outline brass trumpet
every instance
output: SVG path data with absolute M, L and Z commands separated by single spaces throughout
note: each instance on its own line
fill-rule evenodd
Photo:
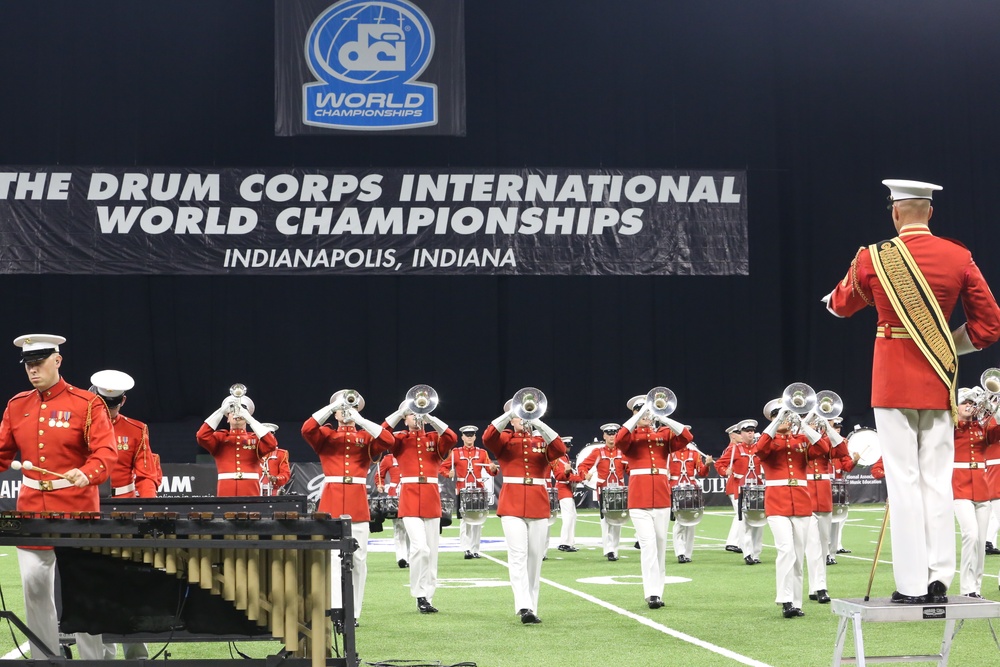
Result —
M 246 395 L 247 391 L 246 386 L 240 383 L 235 383 L 230 387 L 229 392 L 233 399 L 234 397 L 232 413 L 234 417 L 239 417 L 241 412 L 241 399 Z
M 651 389 L 647 394 L 645 401 L 645 405 L 652 417 L 657 418 L 667 417 L 675 411 L 678 403 L 677 398 L 674 392 L 666 387 L 658 386 Z
M 547 409 L 547 399 L 545 395 L 541 390 L 534 387 L 526 387 L 517 391 L 514 395 L 511 402 L 511 409 L 514 415 L 525 421 L 529 421 L 535 419 L 540 419 L 545 413 Z

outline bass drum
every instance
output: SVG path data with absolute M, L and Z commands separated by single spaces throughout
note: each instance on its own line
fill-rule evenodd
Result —
M 831 481 L 833 501 L 832 520 L 835 523 L 840 523 L 845 521 L 847 517 L 849 506 L 848 484 L 846 480 L 842 479 L 836 479 Z
M 767 522 L 765 508 L 765 485 L 760 483 L 747 482 L 741 489 L 740 494 L 740 509 L 744 520 L 748 526 L 757 528 L 765 526 Z
M 699 523 L 704 513 L 704 502 L 703 493 L 699 484 L 681 483 L 674 487 L 671 492 L 672 498 L 672 508 L 675 520 L 680 526 L 694 526 Z
M 554 488 L 551 487 L 547 489 L 549 498 L 550 508 L 550 515 L 548 521 L 549 526 L 554 524 L 560 513 L 560 508 L 558 495 L 558 491 Z
M 465 487 L 459 491 L 459 503 L 460 515 L 463 521 L 470 525 L 481 525 L 485 522 L 488 515 L 489 509 L 487 494 L 485 489 L 470 487 Z
M 600 490 L 600 496 L 601 515 L 609 525 L 619 526 L 624 524 L 627 520 L 629 516 L 628 511 L 628 500 L 627 487 L 606 487 Z
M 881 458 L 881 449 L 879 439 L 877 433 L 874 429 L 859 426 L 847 436 L 848 451 L 853 455 L 858 453 L 859 457 L 857 464 L 865 466 L 871 466 Z

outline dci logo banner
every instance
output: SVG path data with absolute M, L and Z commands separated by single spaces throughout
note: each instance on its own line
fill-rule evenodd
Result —
M 282 135 L 333 132 L 465 134 L 464 79 L 464 4 L 454 0 L 342 0 L 333 4 L 311 0 L 276 0 L 277 32 L 276 57 L 276 133 Z

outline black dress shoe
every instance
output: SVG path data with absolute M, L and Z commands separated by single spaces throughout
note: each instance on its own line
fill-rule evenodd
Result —
M 465 551 L 464 558 L 465 559 L 472 559 L 475 557 L 474 556 L 471 551 Z
M 821 604 L 827 604 L 831 602 L 831 599 L 826 589 L 820 589 L 815 593 L 815 598 L 811 594 L 809 599 L 814 599 Z
M 738 553 L 742 554 L 743 550 L 739 547 L 734 545 L 726 545 L 725 550 L 729 552 Z
M 848 549 L 842 548 L 838 549 L 837 549 L 836 553 L 841 554 L 848 554 L 852 553 L 852 551 Z
M 615 561 L 619 560 L 618 556 L 613 552 L 606 554 L 606 557 L 608 561 Z
M 744 558 L 745 563 L 748 565 L 755 565 L 756 563 L 754 558 L 750 555 L 746 555 Z
M 965 594 L 965 598 L 966 597 L 974 599 L 984 599 L 980 594 L 976 592 L 972 592 L 972 593 Z
M 354 627 L 356 628 L 360 627 L 359 621 L 356 618 L 354 621 Z
M 786 603 L 782 603 L 782 613 L 785 618 L 791 618 L 805 616 L 804 612 L 800 609 L 793 606 L 793 603 L 789 602 L 784 602 Z
M 1000 549 L 996 548 L 992 542 L 987 541 L 985 544 L 985 553 L 988 555 L 996 555 L 1000 554 Z
M 926 602 L 933 604 L 944 604 L 948 602 L 947 594 L 947 588 L 941 581 L 933 581 L 928 586 L 928 592 L 926 598 Z
M 402 569 L 410 567 L 408 563 L 405 559 L 401 559 L 397 561 L 398 567 Z
M 637 540 L 633 545 L 635 549 L 640 549 L 640 544 Z
M 661 608 L 666 605 L 659 596 L 651 596 L 646 599 L 647 604 L 650 609 L 656 609 Z
M 761 564 L 761 560 L 755 557 L 753 560 L 753 564 Z
M 678 563 L 683 564 L 692 562 L 691 559 L 683 555 L 681 555 L 677 557 Z
M 476 559 L 482 558 L 481 557 L 480 553 L 476 552 L 473 553 L 473 558 Z
M 566 545 L 559 545 L 558 550 L 565 552 L 576 552 L 580 550 L 574 546 Z
M 526 609 L 520 609 L 518 613 L 521 619 L 522 624 L 537 624 L 541 623 L 541 620 L 532 610 L 524 608 Z
M 837 565 L 837 561 L 836 560 L 832 555 L 828 555 L 826 558 L 826 565 L 829 566 L 833 565 Z
M 547 555 L 545 555 L 544 557 L 543 555 L 542 561 L 547 561 L 548 559 Z
M 890 599 L 891 603 L 906 604 L 925 604 L 925 596 L 911 596 L 902 594 L 897 591 L 894 591 Z
M 438 609 L 432 606 L 430 602 L 424 597 L 417 597 L 417 606 L 420 613 L 424 614 L 433 613 L 437 613 Z

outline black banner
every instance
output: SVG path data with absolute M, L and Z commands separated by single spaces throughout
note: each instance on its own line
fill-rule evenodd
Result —
M 349 171 L 252 169 L 51 168 L 0 167 L 0 273 L 91 274 L 255 274 L 278 275 L 332 274 L 603 275 L 748 275 L 746 172 L 528 169 L 510 170 L 355 170 Z
M 454 0 L 275 0 L 275 134 L 281 136 L 340 133 L 466 135 L 464 1 Z

